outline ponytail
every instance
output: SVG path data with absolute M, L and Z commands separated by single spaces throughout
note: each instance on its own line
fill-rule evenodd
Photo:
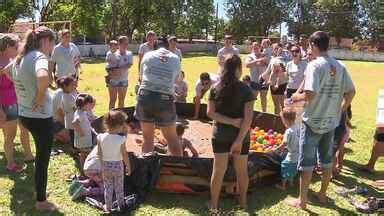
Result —
M 24 40 L 24 45 L 21 52 L 17 57 L 16 60 L 16 64 L 19 64 L 22 58 L 27 55 L 31 51 L 39 49 L 41 45 L 40 42 L 43 38 L 47 38 L 47 37 L 51 40 L 55 39 L 54 38 L 54 33 L 50 28 L 43 26 L 39 26 L 39 27 L 33 30 L 29 30 L 26 34 Z

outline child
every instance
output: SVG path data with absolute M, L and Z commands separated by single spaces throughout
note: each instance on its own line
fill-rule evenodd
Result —
M 125 137 L 118 134 L 124 133 L 126 116 L 123 112 L 111 110 L 106 114 L 104 116 L 104 124 L 106 128 L 106 132 L 98 135 L 97 137 L 98 149 L 98 155 L 101 161 L 103 177 L 105 204 L 104 209 L 106 212 L 110 212 L 112 207 L 113 197 L 114 191 L 118 203 L 118 207 L 122 210 L 124 203 L 124 190 L 123 186 L 124 174 L 123 160 L 129 176 L 131 169 L 130 165 L 125 147 Z
M 117 55 L 115 55 L 116 50 L 117 52 L 118 46 L 118 42 L 115 40 L 111 40 L 109 43 L 109 50 L 106 55 L 106 67 L 107 75 L 105 76 L 105 80 L 107 87 L 109 83 L 109 81 L 111 78 L 111 73 L 114 69 L 118 68 L 118 63 L 119 61 Z
M 72 123 L 74 115 L 75 109 L 76 111 L 75 104 L 75 103 L 77 95 L 77 83 L 76 79 L 72 76 L 65 76 L 58 79 L 58 85 L 62 88 L 63 92 L 61 103 L 61 107 L 64 113 L 64 122 L 65 128 L 69 131 L 71 143 L 72 147 L 74 147 L 74 131 Z
M 285 191 L 287 182 L 288 180 L 291 186 L 293 186 L 294 177 L 297 175 L 297 168 L 299 153 L 299 145 L 300 129 L 299 125 L 295 123 L 296 115 L 294 109 L 284 108 L 280 115 L 284 125 L 287 128 L 284 134 L 283 142 L 286 147 L 288 151 L 286 158 L 282 161 L 281 166 L 281 174 L 282 180 L 281 185 L 277 185 L 277 187 Z
M 198 151 L 196 150 L 190 141 L 184 138 L 183 137 L 185 130 L 186 127 L 181 123 L 176 123 L 176 131 L 179 141 L 179 142 L 182 147 L 183 155 L 185 157 L 189 157 L 189 153 L 185 150 L 188 149 L 191 151 L 192 155 L 192 157 L 198 157 L 199 155 Z
M 84 175 L 83 168 L 85 160 L 90 151 L 93 146 L 92 137 L 92 129 L 91 124 L 88 117 L 88 112 L 90 112 L 94 106 L 94 100 L 92 96 L 87 94 L 80 94 L 76 99 L 76 110 L 74 114 L 73 122 L 72 122 L 74 129 L 74 145 L 77 150 L 79 150 L 79 155 L 80 167 L 81 174 Z
M 181 71 L 179 76 L 174 86 L 175 88 L 175 95 L 176 99 L 175 102 L 182 103 L 186 103 L 186 99 L 188 91 L 188 87 L 186 82 L 184 81 L 185 75 L 184 71 Z
M 279 64 L 274 64 L 272 67 L 272 72 L 270 75 L 268 83 L 271 85 L 272 89 L 276 90 L 280 88 L 281 82 L 284 78 L 286 71 L 285 72 L 285 67 L 283 63 L 277 63 Z

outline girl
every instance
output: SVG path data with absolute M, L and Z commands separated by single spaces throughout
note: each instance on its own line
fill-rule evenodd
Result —
M 18 119 L 18 115 L 17 98 L 14 83 L 10 78 L 9 74 L 0 74 L 0 127 L 3 131 L 4 139 L 4 151 L 7 162 L 6 169 L 11 172 L 19 172 L 23 170 L 23 166 L 16 163 L 14 159 L 13 150 L 14 152 L 13 145 L 17 130 L 17 125 L 19 125 L 20 131 L 20 139 L 24 150 L 25 162 L 33 162 L 34 158 L 31 151 L 28 132 L 17 119 Z M 16 57 L 19 41 L 18 36 L 11 34 L 0 34 L 0 69 L 6 67 L 10 62 L 12 58 Z
M 61 107 L 64 113 L 64 122 L 65 128 L 69 131 L 71 144 L 73 148 L 74 146 L 74 131 L 72 122 L 76 108 L 75 104 L 77 95 L 78 94 L 76 89 L 77 87 L 77 83 L 76 79 L 72 76 L 65 76 L 63 77 L 58 79 L 58 85 L 63 91 L 62 99 L 61 103 Z
M 102 166 L 102 170 L 104 189 L 105 204 L 104 209 L 106 212 L 110 212 L 112 207 L 113 195 L 114 191 L 118 203 L 118 207 L 122 210 L 124 203 L 124 191 L 123 185 L 124 173 L 123 160 L 126 166 L 128 176 L 131 169 L 127 153 L 125 147 L 125 137 L 118 134 L 124 133 L 126 115 L 120 111 L 109 111 L 103 118 L 106 129 L 106 132 L 98 135 L 97 137 L 98 153 Z
M 288 151 L 286 158 L 282 161 L 281 166 L 281 174 L 282 180 L 281 185 L 276 186 L 284 191 L 286 188 L 286 184 L 289 180 L 290 186 L 293 186 L 294 177 L 296 176 L 297 172 L 297 167 L 299 151 L 299 147 L 300 127 L 295 122 L 296 116 L 296 112 L 292 109 L 284 108 L 280 115 L 284 125 L 287 128 L 284 134 L 283 142 L 286 147 Z
M 284 94 L 286 89 L 287 83 L 285 66 L 284 66 L 283 62 L 279 61 L 276 61 L 272 66 L 272 71 L 270 75 L 268 83 L 271 87 L 272 101 L 273 99 L 275 114 L 281 113 L 280 112 L 284 106 Z
M 185 75 L 184 71 L 181 71 L 179 76 L 174 86 L 175 86 L 175 95 L 176 99 L 175 102 L 182 103 L 186 103 L 186 99 L 188 92 L 188 86 L 186 82 L 184 81 Z
M 109 43 L 109 50 L 106 55 L 106 68 L 107 74 L 105 77 L 105 79 L 107 87 L 108 87 L 110 79 L 112 78 L 111 76 L 111 72 L 113 72 L 113 70 L 118 68 L 118 59 L 114 52 L 116 52 L 118 48 L 118 44 L 116 40 L 111 40 Z
M 249 129 L 252 121 L 253 115 L 254 96 L 250 88 L 239 80 L 242 73 L 242 66 L 240 57 L 236 55 L 231 55 L 226 58 L 224 62 L 223 69 L 219 83 L 210 91 L 209 101 L 206 115 L 215 121 L 213 132 L 212 141 L 214 156 L 213 170 L 211 180 L 211 200 L 208 207 L 214 210 L 218 208 L 218 203 L 223 181 L 224 175 L 227 169 L 228 160 L 230 155 L 232 156 L 236 173 L 237 180 L 239 187 L 239 200 L 241 208 L 246 208 L 247 202 L 247 193 L 249 180 L 247 168 L 249 146 L 250 140 Z
M 53 137 L 52 102 L 48 89 L 50 77 L 48 67 L 48 57 L 52 51 L 55 42 L 54 37 L 55 33 L 50 29 L 44 26 L 40 26 L 32 30 L 30 30 L 26 33 L 23 46 L 12 67 L 11 79 L 16 83 L 15 88 L 17 97 L 19 118 L 21 122 L 31 133 L 36 145 L 35 170 L 36 210 L 52 211 L 57 210 L 57 206 L 46 200 L 46 191 L 48 175 L 48 168 Z
M 91 112 L 94 105 L 94 100 L 92 96 L 87 94 L 79 94 L 76 100 L 76 110 L 74 114 L 73 122 L 72 122 L 74 130 L 74 147 L 79 150 L 80 171 L 82 175 L 84 174 L 83 170 L 83 166 L 86 158 L 90 151 L 93 145 L 92 138 L 92 130 L 90 121 L 87 113 Z

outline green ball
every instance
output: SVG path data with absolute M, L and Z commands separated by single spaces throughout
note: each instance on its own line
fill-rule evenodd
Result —
M 262 137 L 260 137 L 256 140 L 260 143 L 264 143 L 264 138 Z

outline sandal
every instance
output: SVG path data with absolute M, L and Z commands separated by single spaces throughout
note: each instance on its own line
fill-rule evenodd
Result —
M 10 166 L 8 166 L 6 167 L 7 171 L 15 173 L 19 173 L 23 171 L 24 170 L 24 166 L 19 165 L 15 163 L 14 163 Z
M 373 197 L 368 197 L 363 203 L 359 203 L 355 204 L 356 210 L 362 213 L 368 214 L 372 214 L 376 212 L 379 208 L 379 203 L 377 198 Z

